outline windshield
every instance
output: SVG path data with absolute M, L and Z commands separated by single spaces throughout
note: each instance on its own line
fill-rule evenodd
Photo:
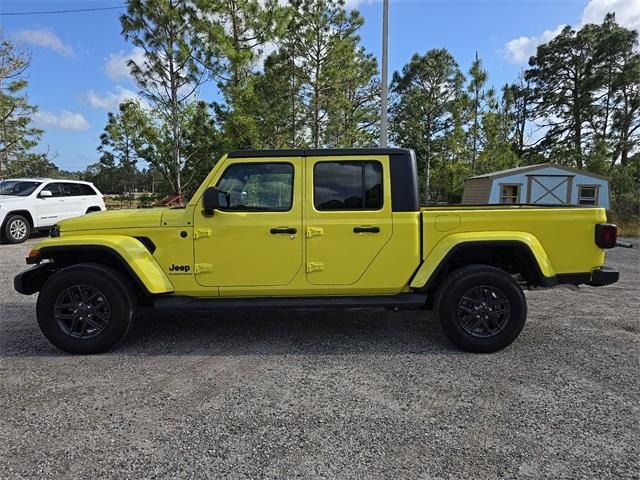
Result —
M 28 196 L 35 191 L 35 190 L 42 182 L 31 181 L 13 180 L 6 180 L 4 181 L 0 181 L 0 195 L 21 196 Z

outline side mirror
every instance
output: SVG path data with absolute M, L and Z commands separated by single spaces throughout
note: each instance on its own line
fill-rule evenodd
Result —
M 39 195 L 42 198 L 52 197 L 53 195 L 51 191 L 47 190 L 42 190 Z
M 202 200 L 203 206 L 203 211 L 204 215 L 208 216 L 212 216 L 214 214 L 214 210 L 220 208 L 220 196 L 221 192 L 215 187 L 208 187 L 203 194 Z

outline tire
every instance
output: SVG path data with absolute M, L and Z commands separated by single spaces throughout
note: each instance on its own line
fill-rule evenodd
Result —
M 521 288 L 511 276 L 502 270 L 491 266 L 481 265 L 473 265 L 458 269 L 447 277 L 436 295 L 435 304 L 435 311 L 438 316 L 442 329 L 450 341 L 463 350 L 478 353 L 496 352 L 510 345 L 520 334 L 525 324 L 527 311 L 526 299 Z
M 5 223 L 3 231 L 4 237 L 7 243 L 14 244 L 22 243 L 28 239 L 31 233 L 31 224 L 23 215 L 10 215 Z
M 37 319 L 41 330 L 47 339 L 61 350 L 73 354 L 95 354 L 107 351 L 125 336 L 132 323 L 136 308 L 136 296 L 127 279 L 117 271 L 104 265 L 87 263 L 67 267 L 52 275 L 46 282 L 40 292 L 37 302 Z

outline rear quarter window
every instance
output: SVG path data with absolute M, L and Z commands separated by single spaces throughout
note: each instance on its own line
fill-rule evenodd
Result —
M 68 183 L 64 183 L 63 186 L 65 196 L 93 196 L 97 195 L 95 191 L 88 185 L 84 184 Z

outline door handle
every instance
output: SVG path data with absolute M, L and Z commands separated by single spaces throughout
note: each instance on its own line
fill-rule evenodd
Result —
M 356 233 L 378 233 L 380 232 L 380 228 L 376 226 L 359 226 L 353 228 L 353 232 Z
M 279 227 L 277 228 L 271 228 L 270 233 L 273 234 L 294 234 L 298 233 L 296 228 L 288 227 Z

